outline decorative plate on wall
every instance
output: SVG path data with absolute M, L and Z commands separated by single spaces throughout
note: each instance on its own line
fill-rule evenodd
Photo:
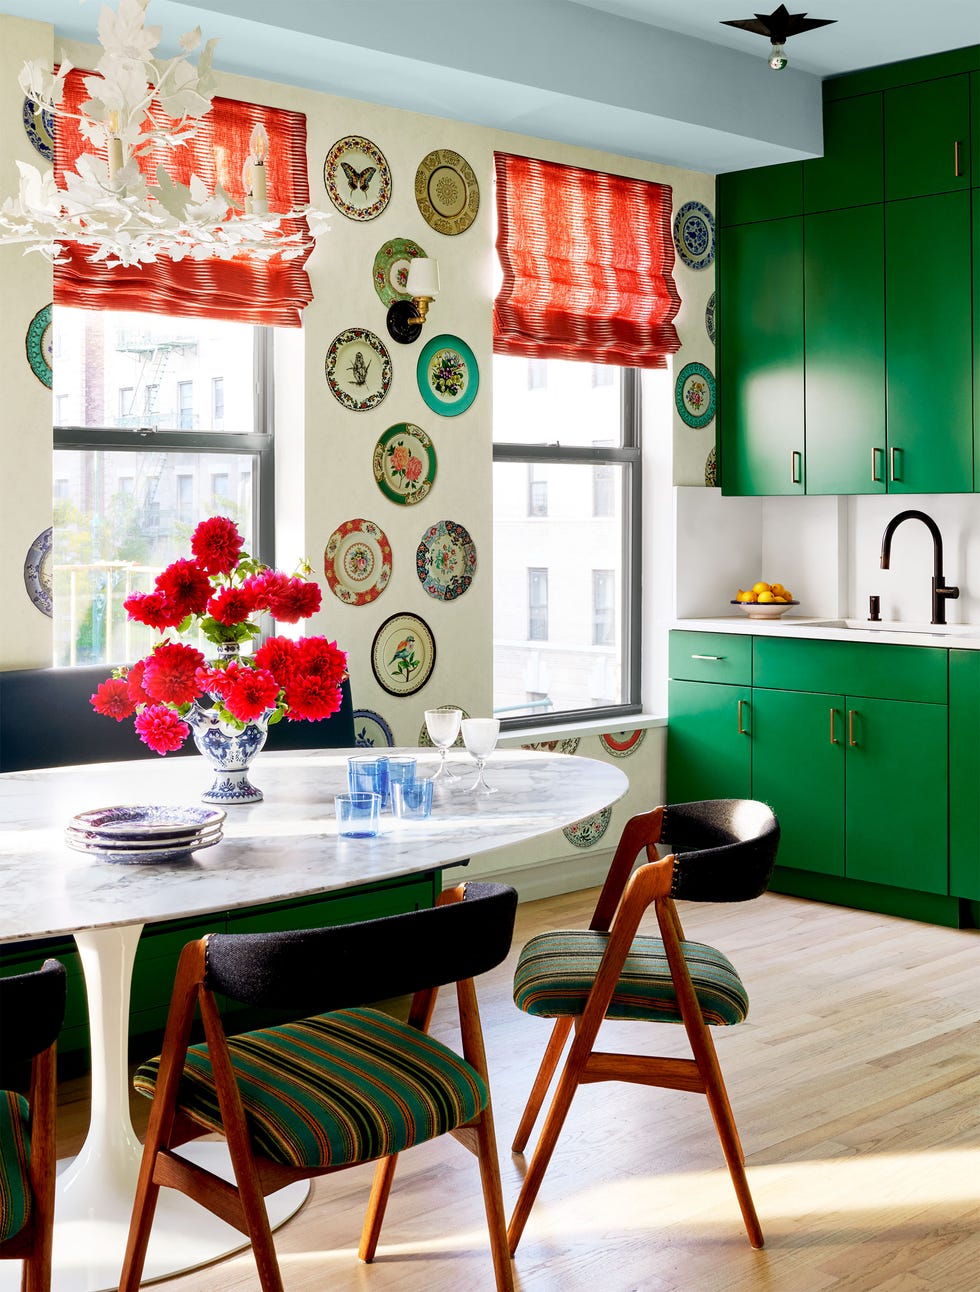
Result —
M 715 345 L 715 294 L 713 291 L 706 305 L 705 316 L 705 325 L 707 334 L 712 344 Z
M 49 527 L 40 533 L 29 548 L 24 564 L 24 577 L 26 589 L 33 605 L 49 618 L 53 618 L 53 599 L 52 548 L 53 530 Z
M 375 257 L 373 269 L 373 281 L 375 289 L 384 306 L 388 307 L 396 301 L 410 299 L 406 289 L 407 276 L 411 260 L 417 258 L 427 258 L 427 253 L 416 243 L 410 239 L 396 238 L 388 241 L 380 248 Z
M 326 379 L 331 392 L 342 405 L 352 411 L 365 411 L 378 405 L 387 395 L 392 380 L 392 366 L 390 356 L 385 346 L 373 332 L 359 327 L 351 327 L 344 330 L 335 338 L 328 349 L 325 364 Z
M 417 743 L 420 747 L 433 748 L 433 743 L 423 719 Z M 472 715 L 459 705 L 447 704 L 433 707 L 440 711 L 446 711 L 452 709 L 459 709 L 463 718 L 468 718 Z M 464 743 L 461 730 L 451 747 L 463 747 Z
M 395 743 L 392 731 L 389 725 L 381 715 L 373 711 L 364 709 L 353 710 L 354 740 L 355 747 L 364 748 L 393 747 Z
M 636 729 L 611 732 L 600 735 L 600 740 L 605 749 L 614 757 L 623 758 L 630 756 L 641 746 L 646 734 L 646 729 Z
M 330 537 L 326 546 L 324 560 L 324 571 L 330 590 L 344 603 L 356 606 L 368 604 L 377 598 L 390 581 L 392 569 L 392 555 L 390 543 L 381 529 L 371 521 L 359 518 L 345 521 Z
M 416 555 L 416 568 L 419 579 L 427 593 L 434 598 L 446 601 L 458 599 L 471 585 L 476 568 L 476 549 L 470 535 L 462 525 L 452 520 L 441 520 L 428 528 L 421 538 Z
M 339 139 L 329 151 L 324 163 L 324 182 L 328 195 L 336 208 L 349 219 L 362 222 L 374 219 L 384 210 L 390 200 L 392 188 L 391 174 L 385 156 L 373 142 L 363 137 L 352 135 Z
M 469 408 L 476 396 L 479 384 L 479 371 L 475 357 L 466 343 L 451 334 L 442 334 L 433 338 L 421 351 L 417 363 L 417 382 L 423 398 L 430 408 L 445 416 L 456 416 Z
M 583 819 L 563 829 L 563 833 L 568 841 L 574 846 L 580 848 L 587 848 L 592 846 L 600 840 L 608 828 L 611 819 L 612 811 L 611 807 L 607 807 L 592 816 Z
M 717 487 L 717 463 L 716 446 L 712 446 L 710 450 L 705 463 L 704 482 L 706 487 Z
M 576 753 L 580 743 L 579 737 L 534 742 L 520 745 L 523 750 L 540 751 L 552 753 L 560 753 L 572 755 Z
M 34 317 L 29 325 L 25 340 L 26 353 L 31 369 L 40 381 L 48 388 L 52 387 L 53 333 L 52 322 L 52 306 L 49 304 L 42 308 Z
M 378 630 L 373 641 L 371 654 L 372 670 L 379 685 L 390 694 L 402 696 L 413 694 L 423 687 L 431 675 L 435 662 L 436 650 L 434 638 L 430 628 L 419 616 L 406 612 L 400 612 L 387 619 Z
M 675 382 L 675 402 L 679 415 L 688 426 L 697 429 L 705 426 L 715 417 L 716 393 L 714 376 L 706 366 L 700 363 L 689 363 L 682 368 Z
M 418 166 L 415 181 L 415 198 L 422 216 L 431 227 L 444 234 L 453 235 L 461 233 L 473 223 L 479 208 L 479 187 L 473 169 L 465 159 L 451 149 L 438 149 L 429 153 Z
M 53 162 L 54 144 L 54 115 L 47 110 L 39 110 L 34 102 L 25 96 L 23 107 L 23 124 L 28 138 L 35 149 L 46 161 Z
M 372 464 L 375 480 L 386 497 L 399 504 L 411 505 L 422 501 L 430 492 L 436 473 L 436 454 L 430 438 L 419 426 L 404 422 L 395 424 L 382 434 L 375 447 Z
M 684 204 L 675 215 L 673 225 L 673 236 L 676 248 L 683 263 L 693 269 L 701 270 L 710 266 L 714 260 L 715 248 L 715 228 L 713 215 L 709 209 L 700 202 L 691 201 Z

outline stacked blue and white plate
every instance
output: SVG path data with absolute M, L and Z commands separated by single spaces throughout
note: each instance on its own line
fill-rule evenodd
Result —
M 221 809 L 164 805 L 117 805 L 78 813 L 66 828 L 66 841 L 72 849 L 118 864 L 151 864 L 183 859 L 193 852 L 217 844 L 223 836 L 221 826 L 227 814 Z

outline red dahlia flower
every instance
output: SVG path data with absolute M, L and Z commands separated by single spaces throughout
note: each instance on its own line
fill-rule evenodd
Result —
M 137 622 L 143 623 L 159 631 L 179 625 L 186 616 L 180 608 L 175 606 L 160 592 L 135 593 L 126 598 L 123 605 L 129 617 Z
M 93 708 L 100 714 L 121 721 L 135 712 L 135 706 L 130 697 L 126 678 L 112 678 L 101 683 L 90 699 Z
M 203 654 L 193 647 L 179 643 L 164 643 L 157 646 L 152 655 L 146 660 L 143 678 L 143 688 L 152 699 L 161 703 L 184 704 L 196 699 L 201 692 L 196 680 L 197 669 L 206 663 Z
M 241 624 L 257 609 L 254 596 L 245 585 L 238 588 L 233 587 L 225 588 L 211 597 L 207 605 L 208 613 L 219 622 L 229 625 Z
M 323 635 L 301 639 L 296 645 L 296 673 L 301 676 L 318 675 L 324 682 L 338 687 L 347 675 L 347 654 L 340 650 L 335 642 L 329 642 Z
M 189 734 L 189 727 L 173 710 L 161 704 L 152 704 L 144 707 L 135 717 L 135 727 L 140 738 L 149 748 L 162 755 L 179 749 Z
M 286 686 L 287 717 L 291 720 L 317 720 L 328 717 L 340 710 L 342 698 L 340 688 L 321 676 L 313 674 L 308 676 L 298 677 Z
M 141 659 L 128 670 L 126 679 L 129 697 L 134 706 L 152 702 L 151 698 L 143 688 L 143 678 L 147 660 Z
M 268 639 L 255 653 L 255 660 L 257 667 L 268 670 L 282 686 L 286 684 L 294 672 L 298 656 L 297 643 L 283 636 L 276 636 Z
M 232 716 L 243 722 L 253 721 L 278 703 L 279 684 L 268 670 L 233 664 L 226 671 L 226 689 L 223 694 L 224 706 Z
M 322 596 L 319 586 L 297 577 L 288 579 L 284 584 L 269 592 L 268 608 L 274 619 L 280 622 L 295 623 L 314 614 L 320 608 Z
M 213 517 L 201 522 L 196 528 L 191 539 L 191 549 L 200 567 L 209 575 L 225 575 L 231 573 L 237 565 L 243 546 L 243 540 L 234 522 L 224 517 Z
M 181 620 L 189 614 L 204 614 L 212 589 L 210 580 L 204 570 L 194 562 L 182 559 L 175 561 L 156 577 L 155 586 L 169 604 L 181 613 Z

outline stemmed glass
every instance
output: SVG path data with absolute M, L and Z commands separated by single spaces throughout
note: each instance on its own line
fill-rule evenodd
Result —
M 433 779 L 435 788 L 440 788 L 458 779 L 448 768 L 446 758 L 448 749 L 454 742 L 459 734 L 462 715 L 462 711 L 457 708 L 426 710 L 424 714 L 426 729 L 432 742 L 440 751 L 440 765 Z
M 461 726 L 464 743 L 468 751 L 476 760 L 478 768 L 477 780 L 469 788 L 469 792 L 481 795 L 495 794 L 498 790 L 487 783 L 484 774 L 486 759 L 495 748 L 499 734 L 500 721 L 496 718 L 474 719 L 462 720 Z

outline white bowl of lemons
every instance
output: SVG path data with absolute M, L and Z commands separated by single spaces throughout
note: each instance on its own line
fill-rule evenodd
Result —
M 791 607 L 800 603 L 792 598 L 792 593 L 780 583 L 769 583 L 760 580 L 747 590 L 739 589 L 731 604 L 738 606 L 750 619 L 777 619 Z

